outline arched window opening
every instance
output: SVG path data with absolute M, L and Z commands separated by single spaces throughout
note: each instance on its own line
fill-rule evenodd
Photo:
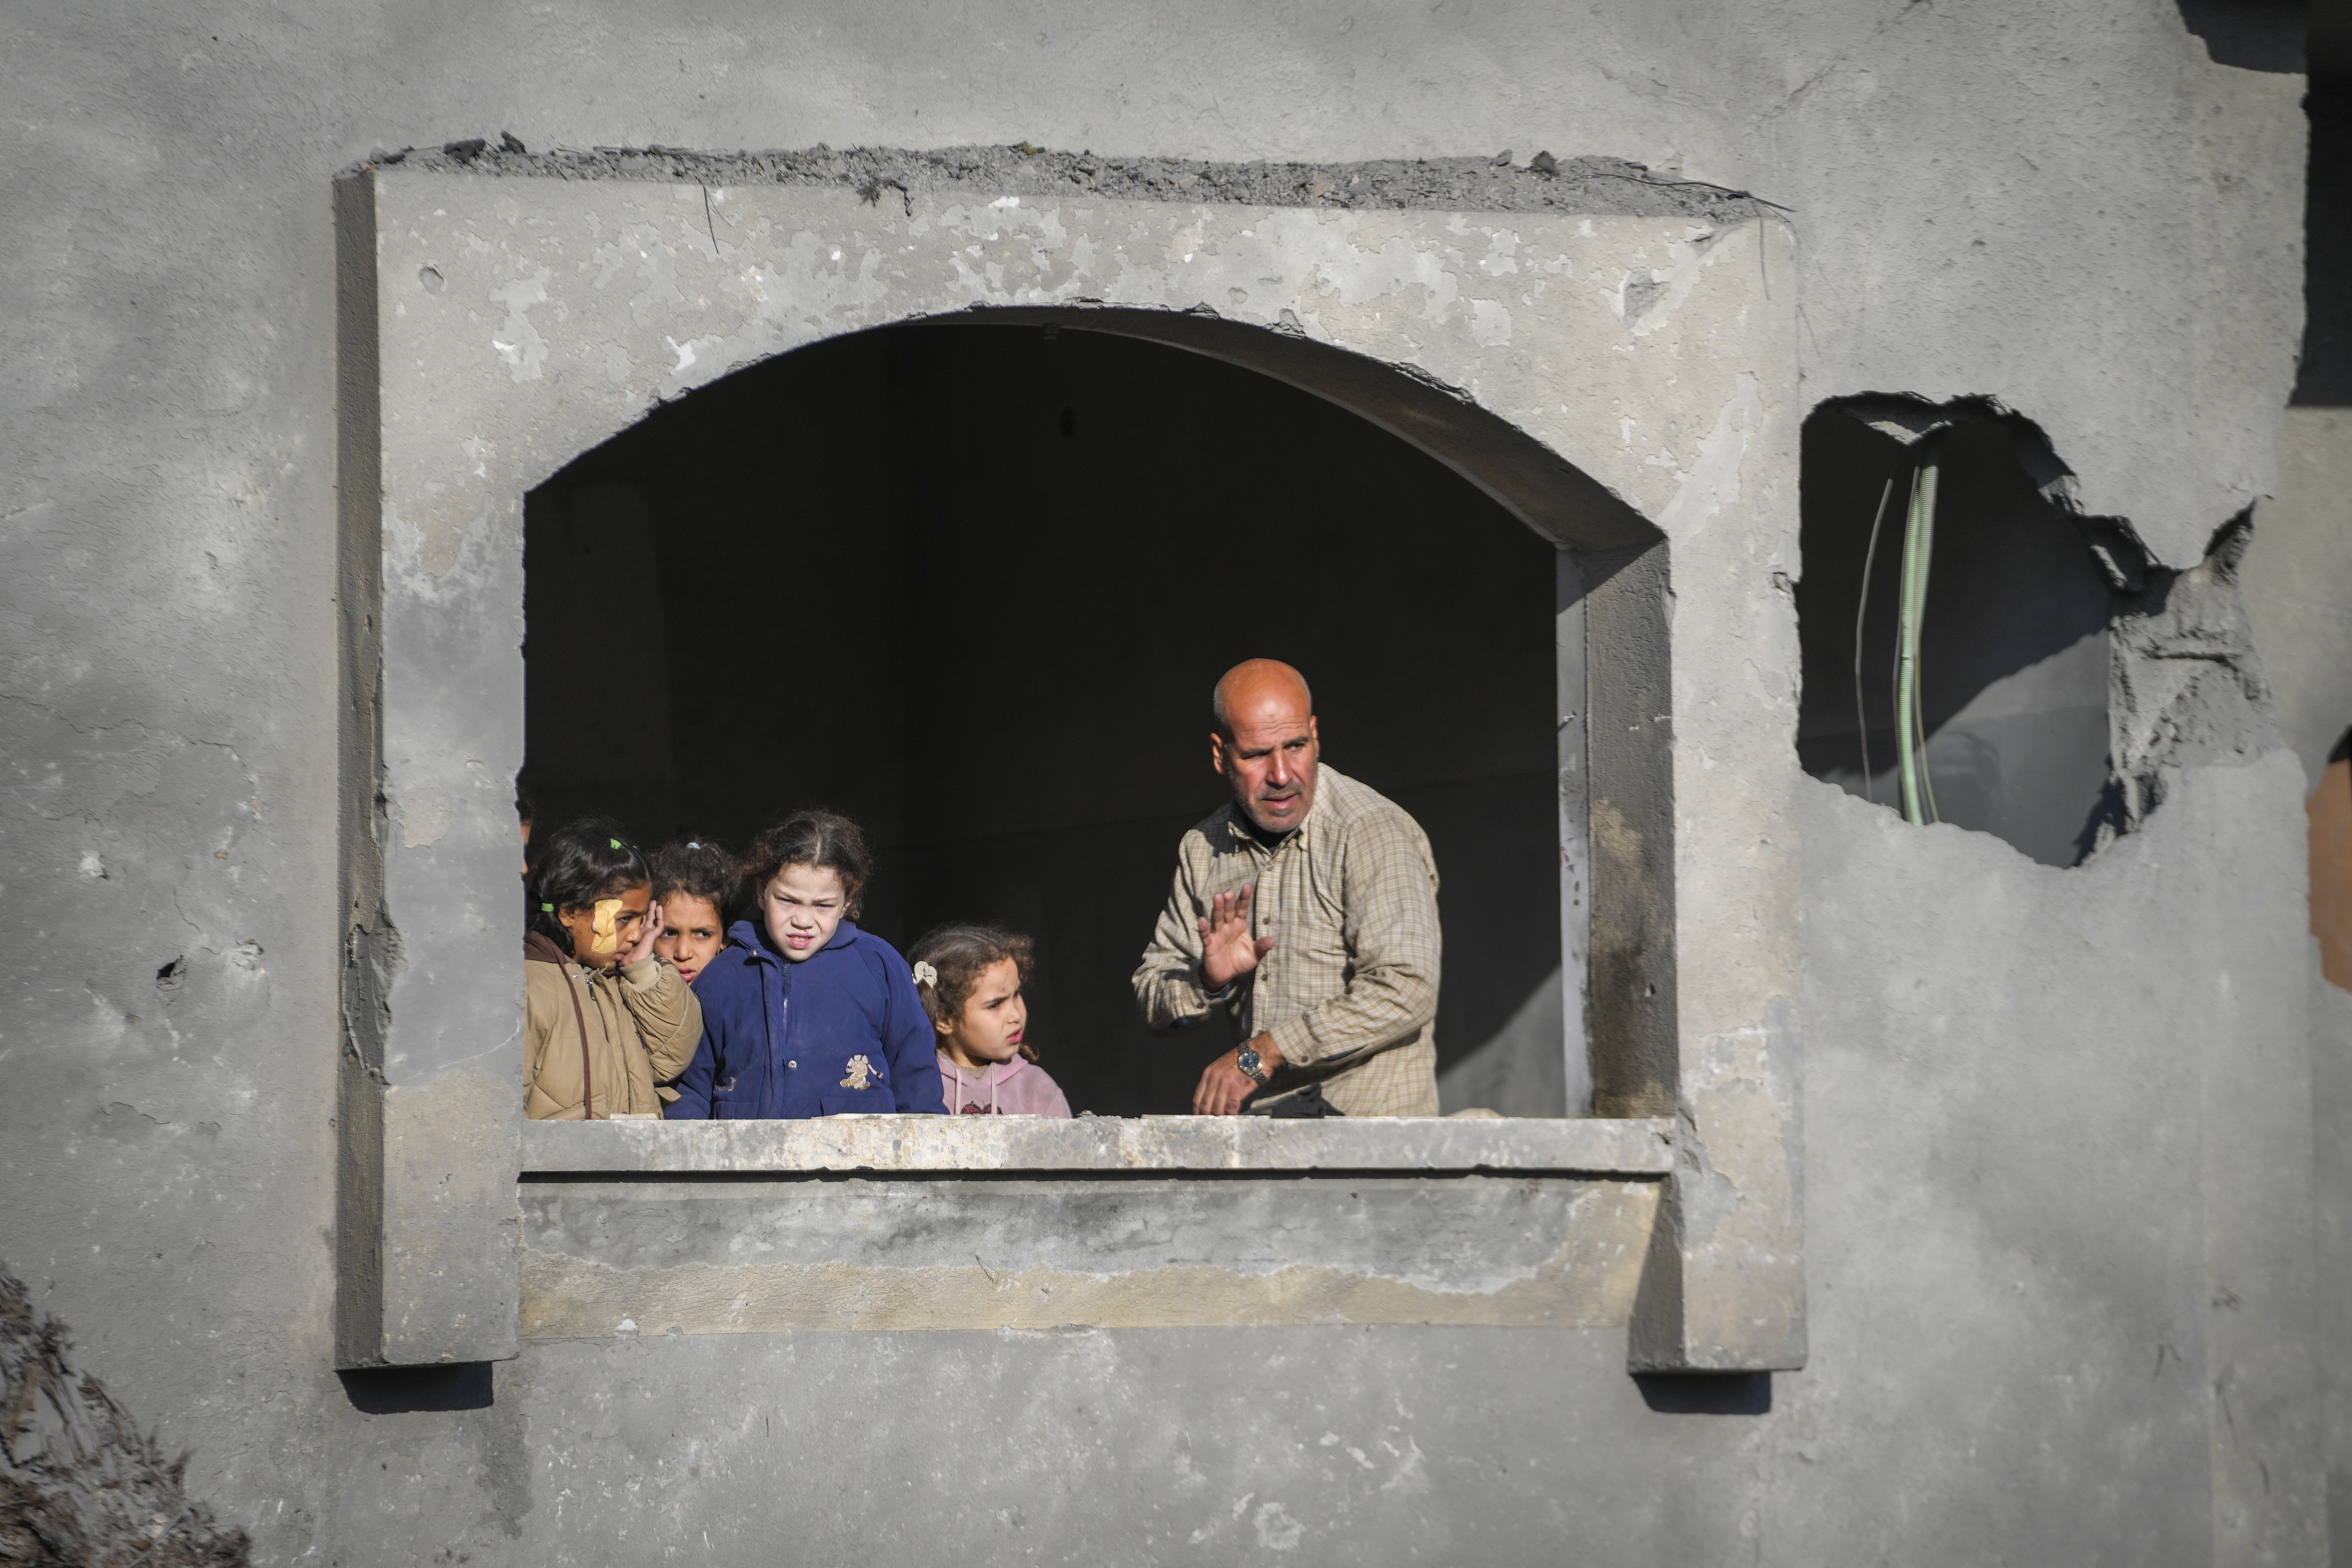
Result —
M 2109 742 L 2110 626 L 2119 597 L 2074 519 L 2044 496 L 2020 459 L 2011 430 L 1994 418 L 1962 412 L 1937 418 L 1924 436 L 1864 418 L 1862 410 L 1827 405 L 1806 422 L 1801 457 L 1802 579 L 1797 588 L 1803 676 L 1798 751 L 1808 773 L 1904 812 L 1902 703 L 1906 538 L 1926 509 L 1914 477 L 1933 468 L 1932 529 L 1911 562 L 1924 593 L 1915 599 L 1916 685 L 1909 742 L 1919 818 L 1992 833 L 2044 865 L 2075 866 L 2096 847 L 2118 819 Z
M 961 324 L 901 326 L 828 341 L 764 363 L 663 407 L 532 490 L 526 511 L 526 777 L 543 821 L 611 809 L 650 845 L 692 832 L 737 847 L 787 809 L 821 803 L 860 819 L 881 852 L 864 923 L 901 948 L 940 921 L 995 919 L 1037 938 L 1031 1035 L 1076 1109 L 1110 1115 L 1182 1110 L 1203 1060 L 1233 1044 L 1221 1030 L 1158 1041 L 1137 1022 L 1128 981 L 1166 891 L 1178 837 L 1222 798 L 1207 758 L 1207 692 L 1221 670 L 1252 654 L 1288 659 L 1313 681 L 1328 763 L 1390 795 L 1422 822 L 1438 858 L 1446 952 L 1437 1030 L 1446 1110 L 1472 1102 L 1509 1114 L 1563 1114 L 1554 546 L 1446 466 L 1337 405 L 1224 361 L 1098 331 Z

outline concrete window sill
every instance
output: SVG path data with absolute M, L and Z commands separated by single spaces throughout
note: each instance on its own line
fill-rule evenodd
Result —
M 522 1133 L 524 1175 L 666 1175 L 814 1172 L 1107 1173 L 1211 1172 L 1502 1172 L 1664 1176 L 1674 1169 L 1671 1119 L 1392 1119 L 1279 1121 L 1263 1118 L 1149 1117 L 1135 1119 L 959 1118 L 874 1114 L 793 1121 L 527 1123 Z
M 518 1279 L 520 1336 L 530 1342 L 713 1334 L 1440 1323 L 1490 1327 L 1618 1328 L 1631 1321 L 1675 1154 L 1672 1120 L 1382 1119 L 1308 1121 L 1176 1117 L 1060 1120 L 882 1115 L 797 1121 L 533 1123 L 524 1128 Z

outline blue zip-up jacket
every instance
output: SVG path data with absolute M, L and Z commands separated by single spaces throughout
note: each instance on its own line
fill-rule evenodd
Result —
M 890 945 L 844 919 L 827 945 L 797 963 L 783 957 L 760 921 L 736 921 L 727 947 L 697 976 L 694 991 L 702 1011 L 703 1035 L 666 1114 L 667 1120 L 797 1119 L 853 1112 L 945 1112 L 934 1035 L 906 962 Z

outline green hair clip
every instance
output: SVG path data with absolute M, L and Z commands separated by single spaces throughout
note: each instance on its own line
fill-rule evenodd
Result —
M 551 903 L 543 902 L 540 907 L 542 911 L 549 912 L 554 912 L 556 907 Z
M 622 841 L 616 838 L 610 839 L 610 847 L 614 849 L 623 849 L 625 846 Z

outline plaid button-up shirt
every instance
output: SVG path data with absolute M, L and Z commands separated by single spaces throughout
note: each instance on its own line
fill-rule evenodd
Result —
M 1437 872 L 1426 837 L 1407 812 L 1366 785 L 1322 765 L 1313 805 L 1297 828 L 1272 843 L 1250 827 L 1231 801 L 1182 837 L 1171 893 L 1132 983 L 1145 1022 L 1159 1034 L 1183 1029 L 1218 1005 L 1201 982 L 1202 939 L 1196 923 L 1218 896 L 1254 882 L 1253 933 L 1276 944 L 1225 999 L 1243 1038 L 1270 1032 L 1286 1064 L 1269 1088 L 1277 1094 L 1319 1080 L 1326 1100 L 1348 1116 L 1435 1116 L 1438 1111 L 1433 1023 L 1437 1005 L 1441 952 Z

